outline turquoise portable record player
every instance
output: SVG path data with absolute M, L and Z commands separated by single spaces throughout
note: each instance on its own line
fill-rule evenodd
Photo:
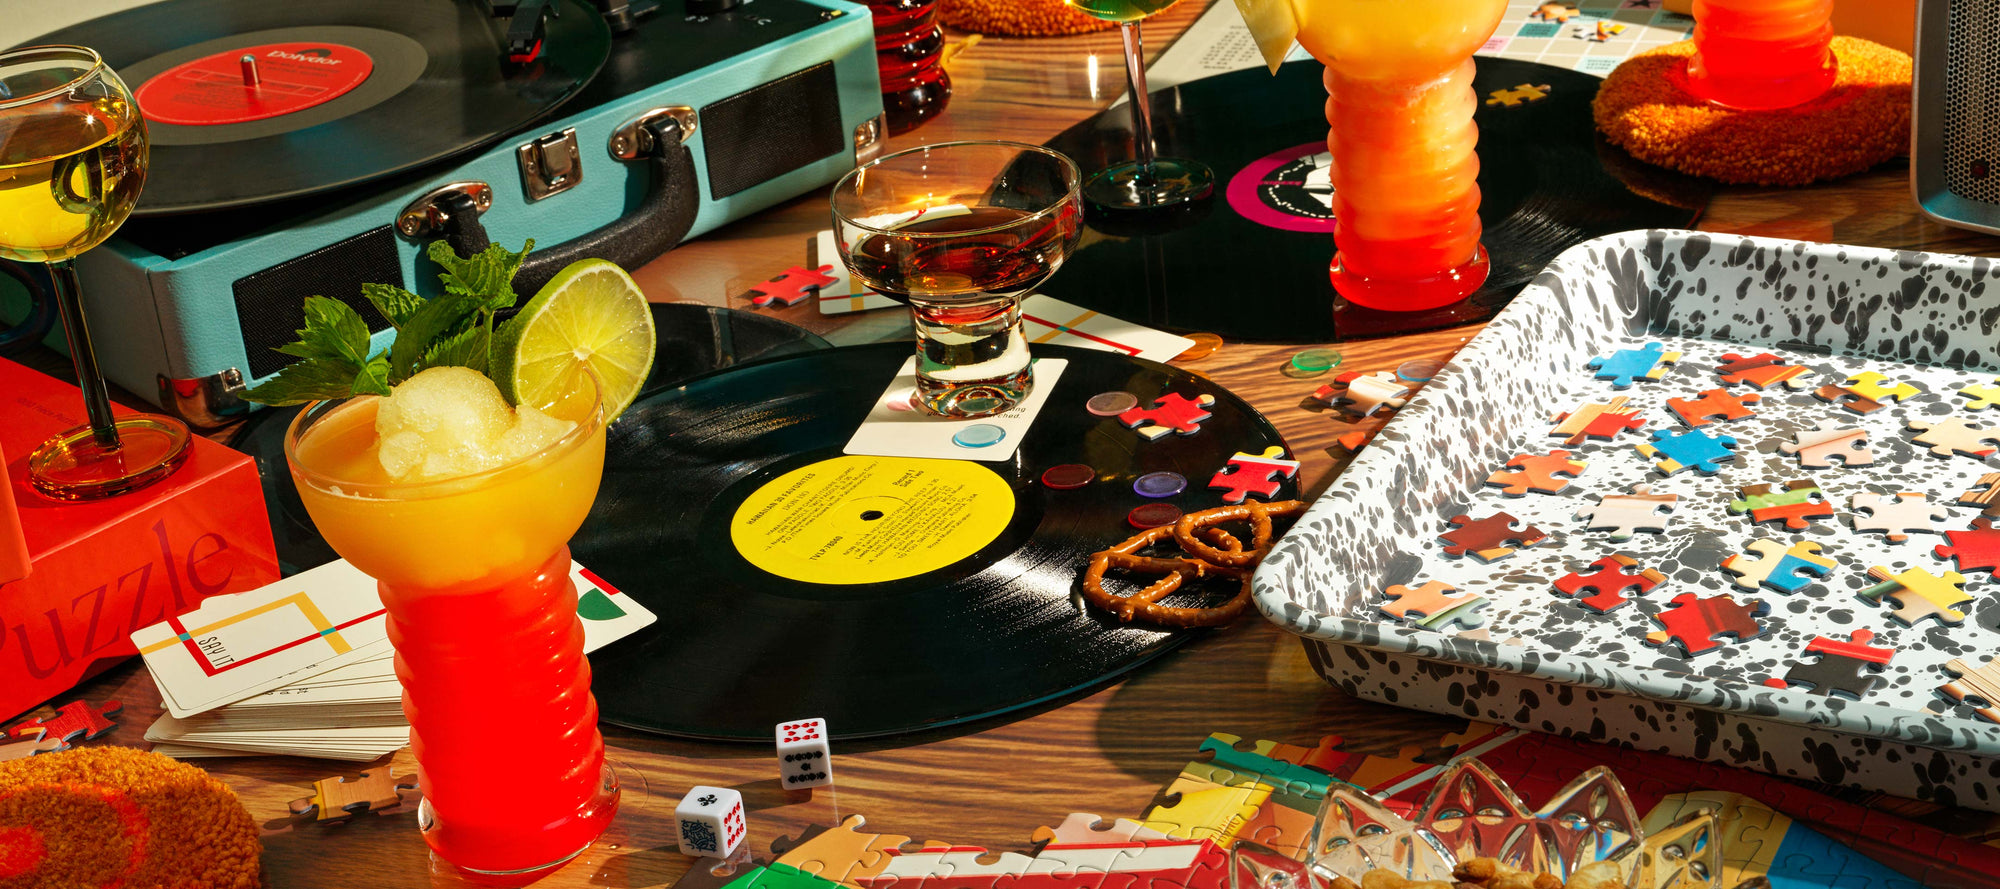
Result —
M 364 313 L 382 346 L 393 332 L 358 293 L 362 282 L 385 282 L 427 293 L 435 277 L 423 249 L 438 238 L 462 250 L 534 238 L 537 252 L 515 283 L 528 294 L 570 260 L 593 255 L 634 266 L 721 224 L 830 183 L 877 151 L 885 134 L 868 8 L 838 0 L 371 0 L 297 4 L 241 0 L 177 0 L 111 14 L 35 40 L 92 46 L 133 87 L 153 140 L 151 169 L 138 209 L 116 237 L 77 260 L 100 363 L 109 379 L 197 425 L 214 425 L 249 408 L 234 393 L 273 374 L 290 359 L 272 350 L 300 327 L 302 298 L 316 293 L 346 301 Z

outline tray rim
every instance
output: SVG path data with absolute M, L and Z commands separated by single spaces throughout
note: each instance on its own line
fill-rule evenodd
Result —
M 1306 609 L 1296 600 L 1283 573 L 1292 563 L 1309 558 L 1302 535 L 1287 533 L 1252 577 L 1253 601 L 1267 619 L 1297 636 L 1524 676 L 1713 711 L 1719 711 L 1944 750 L 2000 756 L 2000 724 L 1754 684 L 1728 678 L 1669 673 L 1644 666 L 1604 665 L 1554 651 L 1514 646 L 1513 652 L 1534 652 L 1533 658 L 1513 656 L 1500 643 L 1382 621 L 1368 621 Z M 1688 230 L 1653 229 L 1624 232 L 1587 241 L 1565 250 L 1475 336 L 1385 426 L 1383 433 L 1427 422 L 1443 411 L 1427 391 L 1459 388 L 1461 360 L 1485 357 L 1524 319 L 1536 313 L 1562 311 L 1562 299 L 1548 286 L 1573 268 L 1590 262 L 1589 253 L 1606 249 L 1677 249 L 1692 237 L 1708 238 L 1710 250 L 1753 249 L 1815 254 L 1828 261 L 1847 263 L 1869 258 L 1890 262 L 1917 262 L 1972 276 L 1977 265 L 1990 277 L 1995 259 Z M 1405 457 L 1399 436 L 1380 434 L 1337 478 L 1383 474 L 1393 478 Z M 1356 500 L 1336 485 L 1314 500 L 1293 530 L 1328 518 Z M 1758 706 L 1748 696 L 1753 692 L 1786 707 Z M 1873 730 L 1862 730 L 1856 724 L 1864 717 L 1874 722 Z

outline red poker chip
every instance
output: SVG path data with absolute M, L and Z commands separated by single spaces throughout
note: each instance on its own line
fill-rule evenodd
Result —
M 1095 479 L 1095 470 L 1086 464 L 1062 464 L 1048 468 L 1040 477 L 1041 483 L 1046 487 L 1057 490 L 1070 490 L 1083 487 Z
M 1143 530 L 1175 524 L 1183 515 L 1183 511 L 1178 507 L 1170 503 L 1147 503 L 1139 506 L 1130 511 L 1127 517 L 1128 523 L 1134 527 Z

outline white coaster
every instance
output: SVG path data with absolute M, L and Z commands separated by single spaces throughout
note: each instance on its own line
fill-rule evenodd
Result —
M 1164 362 L 1178 355 L 1194 344 L 1190 339 L 1148 328 L 1105 315 L 1041 294 L 1028 297 L 1022 304 L 1022 316 L 1025 335 L 1031 345 L 1049 343 L 1115 352 L 1138 358 Z
M 995 416 L 963 420 L 936 417 L 909 404 L 916 385 L 916 359 L 914 355 L 907 360 L 844 448 L 844 453 L 851 455 L 975 460 L 983 462 L 1000 462 L 1012 459 L 1068 363 L 1062 359 L 1036 359 L 1034 363 L 1034 388 L 1026 400 L 1011 411 Z M 976 442 L 991 439 L 994 427 L 1005 435 L 983 446 L 968 446 L 958 441 Z

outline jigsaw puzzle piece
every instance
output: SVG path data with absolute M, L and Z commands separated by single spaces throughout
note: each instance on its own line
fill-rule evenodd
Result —
M 1704 475 L 1712 475 L 1718 472 L 1722 463 L 1736 461 L 1737 440 L 1730 436 L 1711 436 L 1698 430 L 1675 433 L 1668 430 L 1656 430 L 1652 435 L 1653 444 L 1638 445 L 1637 450 L 1644 456 L 1654 461 L 1657 470 L 1663 475 L 1672 475 L 1687 469 L 1693 469 Z
M 1219 785 L 1182 773 L 1163 792 L 1163 802 L 1150 807 L 1139 821 L 1143 827 L 1180 839 L 1209 840 L 1224 848 L 1232 844 L 1272 795 L 1267 787 L 1253 783 L 1240 786 Z
M 1811 385 L 1810 370 L 1803 367 L 1786 364 L 1785 360 L 1769 353 L 1762 353 L 1747 358 L 1735 353 L 1722 355 L 1722 364 L 1715 370 L 1726 384 L 1748 384 L 1759 389 L 1767 389 L 1777 385 L 1783 385 L 1793 390 L 1804 389 Z
M 1953 659 L 1944 666 L 1946 673 L 1957 678 L 1940 686 L 1939 690 L 1957 703 L 1973 706 L 1977 714 L 1988 721 L 2000 723 L 2000 659 L 1992 660 L 1976 668 L 1959 659 Z
M 416 776 L 395 776 L 391 768 L 362 773 L 357 779 L 350 780 L 341 775 L 315 781 L 313 796 L 290 801 L 289 810 L 296 815 L 316 814 L 315 821 L 325 821 L 343 818 L 366 811 L 378 811 L 399 805 L 401 801 L 400 791 L 417 789 Z
M 1570 459 L 1571 453 L 1565 450 L 1555 450 L 1545 455 L 1523 454 L 1512 457 L 1503 470 L 1492 473 L 1485 482 L 1489 486 L 1499 487 L 1503 496 L 1520 497 L 1532 491 L 1548 494 L 1556 494 L 1567 488 L 1587 467 L 1587 462 Z
M 1860 427 L 1843 428 L 1837 421 L 1821 420 L 1816 429 L 1797 431 L 1794 442 L 1785 442 L 1778 445 L 1780 451 L 1798 456 L 1803 468 L 1830 468 L 1836 460 L 1848 468 L 1873 465 L 1874 457 L 1868 446 L 1868 432 Z
M 1666 402 L 1668 409 L 1681 418 L 1682 422 L 1691 428 L 1705 426 L 1715 422 L 1744 419 L 1755 415 L 1755 411 L 1747 406 L 1761 401 L 1761 393 L 1751 392 L 1738 396 L 1721 387 L 1700 392 L 1696 399 L 1670 398 Z
M 1285 459 L 1285 448 L 1278 446 L 1269 446 L 1258 456 L 1237 451 L 1228 461 L 1226 466 L 1211 478 L 1208 488 L 1226 490 L 1221 499 L 1227 504 L 1241 504 L 1250 493 L 1266 499 L 1276 496 L 1282 486 L 1282 481 L 1296 477 L 1301 465 L 1299 461 Z
M 1611 611 L 1632 600 L 1622 594 L 1630 590 L 1636 595 L 1647 593 L 1666 579 L 1665 575 L 1652 568 L 1638 570 L 1638 560 L 1623 554 L 1613 554 L 1596 560 L 1588 566 L 1592 571 L 1588 575 L 1573 571 L 1553 582 L 1555 589 L 1575 600 L 1580 604 L 1600 614 Z M 1585 591 L 1591 591 L 1593 595 L 1583 596 Z
M 1847 641 L 1817 635 L 1808 645 L 1802 656 L 1819 656 L 1817 663 L 1795 662 L 1784 678 L 1767 679 L 1764 684 L 1777 688 L 1802 688 L 1810 694 L 1838 696 L 1857 701 L 1885 681 L 1881 674 L 1896 652 L 1894 648 L 1869 646 L 1875 634 L 1865 628 L 1854 630 Z
M 1214 404 L 1214 396 L 1203 393 L 1191 399 L 1178 393 L 1168 393 L 1158 398 L 1151 407 L 1130 409 L 1118 415 L 1119 421 L 1148 440 L 1156 440 L 1169 434 L 1192 435 L 1200 430 L 1200 424 L 1213 415 L 1206 409 Z
M 1949 518 L 1949 513 L 1930 504 L 1926 495 L 1920 492 L 1901 492 L 1890 496 L 1873 493 L 1857 493 L 1850 498 L 1851 507 L 1868 514 L 1867 518 L 1857 515 L 1853 517 L 1853 526 L 1857 532 L 1882 531 L 1889 542 L 1900 543 L 1907 541 L 1911 533 L 1943 533 L 1934 525 Z
M 1563 444 L 1570 446 L 1580 445 L 1588 439 L 1611 441 L 1622 431 L 1635 431 L 1644 427 L 1645 421 L 1637 415 L 1638 409 L 1627 407 L 1629 397 L 1619 396 L 1604 404 L 1586 402 L 1573 411 L 1552 414 L 1550 422 L 1557 424 L 1548 434 L 1563 439 Z
M 1521 522 L 1506 512 L 1498 512 L 1475 520 L 1467 515 L 1454 516 L 1449 520 L 1455 529 L 1437 535 L 1446 544 L 1442 549 L 1447 556 L 1456 558 L 1470 555 L 1481 562 L 1490 563 L 1509 556 L 1518 549 L 1532 547 L 1546 540 L 1547 534 L 1534 526 Z
M 1969 384 L 1956 390 L 1960 396 L 1972 400 L 1964 406 L 1967 410 L 1978 411 L 2000 407 L 2000 379 L 1996 379 L 1993 385 Z
M 1323 797 L 1332 777 L 1322 770 L 1273 758 L 1268 754 L 1278 745 L 1269 741 L 1256 741 L 1249 752 L 1239 749 L 1240 738 L 1227 735 L 1212 735 L 1201 743 L 1199 750 L 1208 757 L 1206 763 L 1190 763 L 1190 767 L 1204 764 L 1222 768 L 1264 783 L 1284 799 L 1278 800 L 1287 804 L 1301 802 L 1307 811 L 1316 811 L 1318 798 Z M 1231 783 L 1217 779 L 1215 783 Z
M 1550 84 L 1533 84 L 1523 83 L 1511 88 L 1490 91 L 1485 104 L 1512 107 L 1539 101 L 1547 97 L 1551 90 Z
M 1663 534 L 1680 497 L 1674 494 L 1654 494 L 1649 484 L 1637 484 L 1632 487 L 1630 494 L 1603 495 L 1596 506 L 1576 510 L 1575 517 L 1588 520 L 1586 530 L 1609 530 L 1613 532 L 1608 538 L 1615 543 L 1630 539 L 1638 530 Z
M 1727 594 L 1703 598 L 1693 593 L 1683 593 L 1675 598 L 1669 608 L 1653 616 L 1653 620 L 1665 627 L 1666 631 L 1649 633 L 1646 637 L 1647 644 L 1662 647 L 1671 642 L 1678 644 L 1688 658 L 1719 649 L 1718 637 L 1729 636 L 1740 642 L 1760 637 L 1767 629 L 1755 619 L 1768 614 L 1769 605 L 1759 599 L 1740 604 Z
M 1906 626 L 1911 626 L 1928 617 L 1935 617 L 1941 624 L 1956 626 L 1963 623 L 1965 614 L 1955 608 L 1975 598 L 1963 591 L 1964 576 L 1956 572 L 1934 575 L 1920 568 L 1912 568 L 1896 574 L 1886 567 L 1877 566 L 1869 569 L 1868 575 L 1879 582 L 1860 591 L 1858 595 L 1865 600 L 1874 601 L 1886 598 L 1898 605 L 1890 616 Z
M 1906 427 L 1913 432 L 1913 441 L 1929 448 L 1933 454 L 1942 457 L 1949 457 L 1955 454 L 1983 460 L 1997 452 L 1993 444 L 2000 444 L 2000 430 L 1981 428 L 1970 424 L 1961 417 L 1949 417 L 1936 422 L 1916 420 L 1906 421 Z
M 36 728 L 31 735 L 20 735 L 24 740 L 0 745 L 0 762 L 26 758 L 37 754 L 55 752 L 65 749 L 67 745 L 57 739 L 45 737 L 45 731 Z
M 1451 596 L 1443 595 L 1456 588 L 1438 581 L 1430 581 L 1419 587 L 1392 585 L 1384 591 L 1391 601 L 1378 606 L 1383 614 L 1418 626 L 1441 631 L 1455 623 L 1463 630 L 1476 629 L 1485 622 L 1485 616 L 1480 612 L 1489 602 L 1478 595 Z
M 760 308 L 773 306 L 788 307 L 815 295 L 825 286 L 836 283 L 839 279 L 827 273 L 832 270 L 832 265 L 822 265 L 815 269 L 810 269 L 794 266 L 765 282 L 754 285 L 750 290 L 752 304 Z
M 1404 406 L 1416 389 L 1389 370 L 1366 373 L 1345 372 L 1336 377 L 1334 383 L 1321 386 L 1313 392 L 1315 397 L 1349 413 L 1361 417 L 1369 417 L 1392 412 Z
M 1782 521 L 1789 530 L 1800 531 L 1809 527 L 1811 518 L 1832 518 L 1834 513 L 1823 492 L 1815 483 L 1807 478 L 1786 483 L 1783 491 L 1773 491 L 1769 482 L 1739 487 L 1740 498 L 1729 503 L 1728 510 L 1733 515 L 1749 514 L 1753 525 L 1773 521 Z
M 1620 349 L 1611 355 L 1592 358 L 1586 365 L 1594 370 L 1596 379 L 1612 381 L 1612 389 L 1628 389 L 1639 379 L 1654 381 L 1660 380 L 1683 355 L 1679 352 L 1666 352 L 1662 343 L 1650 342 L 1637 349 Z
M 1983 475 L 1954 501 L 1958 506 L 1982 509 L 1982 515 L 1990 519 L 2000 519 L 2000 473 L 1988 473 Z
M 1145 827 L 1137 821 L 1121 818 L 1108 822 L 1096 815 L 1085 813 L 1072 813 L 1054 827 L 1039 827 L 1031 834 L 1031 841 L 1038 845 L 1099 845 L 1140 843 L 1145 841 L 1171 839 L 1165 834 Z
M 1827 577 L 1836 565 L 1835 560 L 1821 556 L 1821 545 L 1812 541 L 1804 541 L 1788 546 L 1776 540 L 1758 539 L 1748 545 L 1746 553 L 1732 555 L 1721 561 L 1721 569 L 1736 576 L 1733 582 L 1740 588 L 1754 592 L 1762 586 L 1786 593 L 1796 593 L 1815 580 Z
M 60 706 L 53 716 L 22 721 L 9 728 L 8 733 L 15 738 L 26 738 L 32 734 L 44 741 L 53 741 L 63 746 L 55 749 L 63 749 L 80 740 L 92 740 L 115 728 L 116 724 L 105 717 L 120 712 L 122 703 L 111 700 L 95 706 L 79 699 Z
M 1992 519 L 1982 517 L 1974 521 L 1971 530 L 1943 532 L 1950 545 L 1935 545 L 1933 552 L 1938 559 L 1954 560 L 1959 571 L 1982 571 L 1993 572 L 2000 567 L 2000 529 L 1996 529 Z

